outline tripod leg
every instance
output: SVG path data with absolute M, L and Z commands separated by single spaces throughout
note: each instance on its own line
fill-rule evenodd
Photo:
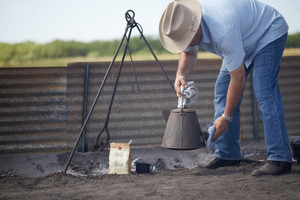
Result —
M 82 134 L 84 130 L 85 129 L 91 115 L 97 102 L 100 95 L 103 89 L 105 83 L 111 70 L 115 60 L 118 54 L 123 42 L 126 37 L 127 31 L 128 31 L 128 27 L 126 27 L 125 32 L 123 36 L 115 53 L 114 57 L 107 70 L 103 80 L 99 89 L 92 105 L 84 123 L 82 127 L 78 137 L 75 143 L 74 147 L 68 160 L 64 170 L 63 172 L 66 173 L 67 170 L 73 156 L 79 141 Z
M 94 148 L 98 149 L 100 147 L 98 143 L 98 141 L 100 137 L 104 130 L 106 130 L 107 136 L 107 138 L 106 147 L 108 144 L 110 136 L 108 131 L 108 127 L 110 116 L 111 110 L 113 103 L 116 92 L 117 87 L 121 73 L 124 61 L 129 44 L 129 42 L 132 30 L 132 27 L 130 27 L 130 32 L 129 30 L 128 38 L 126 38 L 126 45 L 123 54 L 119 69 L 114 88 L 112 95 L 112 96 L 108 111 L 105 124 L 103 129 L 102 130 L 98 135 L 97 137 L 96 144 L 95 143 Z
M 161 64 L 155 54 L 150 45 L 144 36 L 142 32 L 139 27 L 140 26 L 136 26 L 138 30 L 141 35 L 141 36 L 149 49 L 155 59 L 159 65 L 164 75 L 169 82 L 172 88 L 176 95 L 176 92 L 174 88 L 173 84 L 167 75 L 167 74 L 163 68 Z

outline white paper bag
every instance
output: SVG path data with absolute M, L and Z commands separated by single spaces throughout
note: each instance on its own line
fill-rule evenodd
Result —
M 126 143 L 111 143 L 110 145 L 109 164 L 109 174 L 127 174 L 131 173 L 131 162 L 130 148 L 130 144 Z

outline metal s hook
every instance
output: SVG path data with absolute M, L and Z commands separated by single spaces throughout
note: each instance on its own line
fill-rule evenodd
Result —
M 135 84 L 133 85 L 132 86 L 132 91 L 131 89 L 132 94 L 138 94 L 139 92 L 139 86 L 136 73 L 135 68 L 133 62 L 131 51 L 130 46 L 129 48 L 129 43 L 128 45 L 128 52 L 130 57 L 131 65 L 132 67 L 135 80 Z M 129 38 L 126 37 L 127 43 L 129 42 Z
M 139 86 L 136 73 L 135 68 L 132 62 L 132 66 L 135 79 L 135 85 L 132 85 L 132 93 L 134 94 L 138 94 L 139 92 Z
M 138 23 L 136 23 L 136 25 L 139 29 L 141 31 L 140 34 L 140 39 L 144 38 L 142 37 L 143 35 L 143 30 L 142 26 Z

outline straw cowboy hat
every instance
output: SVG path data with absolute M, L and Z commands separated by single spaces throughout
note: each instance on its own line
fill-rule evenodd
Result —
M 175 0 L 169 4 L 161 17 L 159 27 L 159 32 L 160 40 L 165 49 L 173 53 L 179 53 L 183 51 L 188 47 L 196 33 L 200 25 L 201 19 L 201 8 L 200 3 L 196 0 Z

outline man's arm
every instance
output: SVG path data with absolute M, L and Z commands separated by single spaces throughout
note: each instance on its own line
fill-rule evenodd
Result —
M 186 83 L 186 79 L 187 77 L 193 69 L 195 65 L 197 60 L 198 49 L 197 47 L 192 50 L 193 51 L 186 52 L 182 52 L 180 55 L 178 66 L 178 69 L 176 75 L 176 79 L 174 84 L 175 88 L 176 93 L 177 91 L 177 95 L 179 98 L 182 94 L 181 93 L 180 87 L 182 84 L 185 88 L 187 86 Z
M 224 114 L 228 116 L 232 116 L 239 103 L 244 89 L 245 81 L 245 72 L 244 63 L 242 63 L 240 67 L 239 67 L 235 70 L 231 72 L 230 73 L 231 78 L 229 86 L 227 93 L 226 102 L 224 113 Z M 216 126 L 216 131 L 214 135 L 213 140 L 214 141 L 222 135 L 225 131 L 227 127 L 229 122 L 221 116 L 214 122 L 214 126 Z

